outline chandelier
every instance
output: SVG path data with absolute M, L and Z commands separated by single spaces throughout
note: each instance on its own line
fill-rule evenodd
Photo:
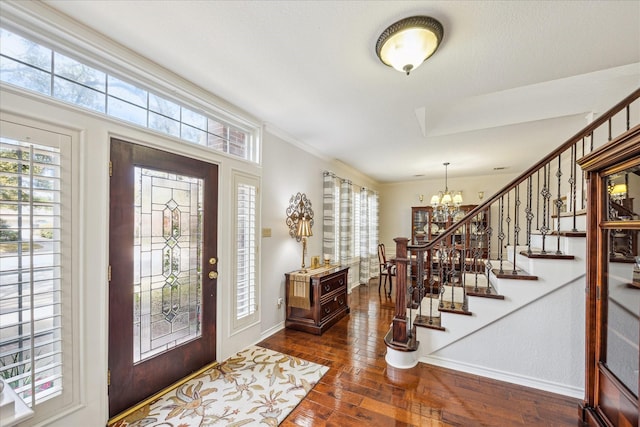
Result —
M 449 162 L 442 163 L 445 167 L 445 190 L 439 192 L 431 197 L 431 205 L 434 210 L 434 214 L 439 220 L 446 221 L 449 217 L 453 217 L 458 211 L 463 202 L 461 191 L 454 192 L 450 192 L 448 188 L 448 178 L 447 174 Z

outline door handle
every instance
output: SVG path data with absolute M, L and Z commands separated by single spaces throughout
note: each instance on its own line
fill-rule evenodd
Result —
M 210 271 L 208 275 L 209 279 L 217 279 L 218 275 L 219 274 L 215 271 Z
M 215 265 L 217 261 L 218 260 L 214 257 L 211 257 L 209 260 L 209 264 L 211 265 Z

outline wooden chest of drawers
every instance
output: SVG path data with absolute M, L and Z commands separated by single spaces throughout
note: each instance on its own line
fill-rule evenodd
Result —
M 286 316 L 285 327 L 291 328 L 319 335 L 349 313 L 347 288 L 348 278 L 348 267 L 333 267 L 307 271 L 308 273 L 293 272 L 285 274 L 286 280 Z

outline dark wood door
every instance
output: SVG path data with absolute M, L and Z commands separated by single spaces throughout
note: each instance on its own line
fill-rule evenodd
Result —
M 218 172 L 216 165 L 123 141 L 111 139 L 110 215 L 109 356 L 110 383 L 109 390 L 109 413 L 112 417 L 216 359 L 216 299 Z

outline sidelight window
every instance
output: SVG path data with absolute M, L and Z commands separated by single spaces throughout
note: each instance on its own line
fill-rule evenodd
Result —
M 70 137 L 3 121 L 0 139 L 0 376 L 31 408 L 54 398 L 64 399 L 70 391 L 74 356 L 71 350 L 72 324 L 72 303 L 73 299 L 71 253 L 71 196 Z
M 258 298 L 257 277 L 258 226 L 257 215 L 259 202 L 258 197 L 258 179 L 253 177 L 238 174 L 234 176 L 235 186 L 235 215 L 236 223 L 234 240 L 236 259 L 235 278 L 234 282 L 235 286 L 234 321 L 234 329 L 238 329 L 258 321 Z

